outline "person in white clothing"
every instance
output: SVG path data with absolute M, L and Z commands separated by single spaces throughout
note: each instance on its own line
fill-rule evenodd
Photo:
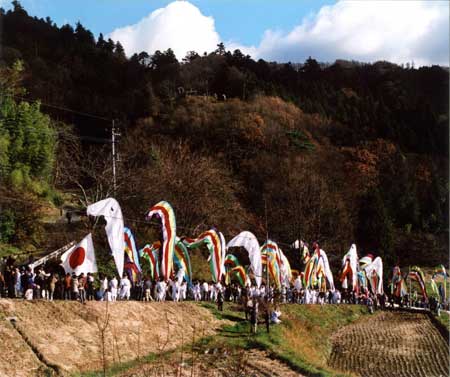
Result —
M 212 303 L 213 302 L 216 300 L 216 291 L 215 287 L 213 283 L 212 282 L 209 286 L 209 299 Z
M 223 288 L 222 284 L 219 282 L 217 282 L 214 287 L 215 292 L 214 301 L 217 301 L 219 293 L 220 292 L 224 293 L 222 292 L 224 291 Z
M 307 288 L 304 293 L 305 297 L 305 304 L 311 304 L 311 295 L 310 290 L 311 289 Z
M 179 301 L 183 301 L 186 300 L 187 289 L 187 285 L 185 281 L 184 280 L 179 288 Z
M 156 297 L 157 301 L 165 301 L 166 292 L 167 286 L 166 282 L 161 278 L 161 280 L 156 283 Z
M 124 274 L 122 279 L 120 281 L 120 299 L 124 300 L 129 300 L 130 297 L 131 283 L 126 274 Z
M 198 282 L 194 285 L 193 290 L 193 294 L 195 302 L 196 301 L 200 301 L 201 299 L 201 290 L 200 283 Z
M 272 311 L 270 320 L 271 320 L 272 323 L 277 324 L 281 323 L 281 320 L 278 318 L 281 316 L 281 312 L 278 308 L 274 308 L 276 309 Z
M 108 301 L 109 302 L 113 301 L 112 297 L 112 293 L 110 289 L 108 289 L 105 293 L 104 297 L 104 301 Z
M 172 299 L 174 302 L 179 301 L 178 293 L 179 293 L 178 285 L 176 280 L 169 280 L 169 285 L 171 289 L 171 293 Z
M 102 301 L 105 300 L 105 296 L 108 289 L 108 280 L 106 276 L 105 276 L 103 280 L 101 281 L 100 290 L 100 296 Z
M 111 280 L 109 284 L 111 295 L 111 301 L 115 301 L 117 300 L 118 286 L 118 281 L 116 277 L 114 276 Z
M 201 288 L 202 288 L 202 299 L 203 301 L 207 301 L 208 300 L 208 296 L 209 286 L 207 282 L 205 281 L 204 281 Z

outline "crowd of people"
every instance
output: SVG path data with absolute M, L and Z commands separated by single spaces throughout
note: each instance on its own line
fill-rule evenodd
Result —
M 337 289 L 324 291 L 317 289 L 304 288 L 301 277 L 297 276 L 290 286 L 283 285 L 277 288 L 272 285 L 268 287 L 263 284 L 259 287 L 248 282 L 245 287 L 233 282 L 226 284 L 203 281 L 194 281 L 190 284 L 183 280 L 171 279 L 165 280 L 161 278 L 155 281 L 148 276 L 132 281 L 126 273 L 121 277 L 87 273 L 78 275 L 67 273 L 52 272 L 42 267 L 34 269 L 28 266 L 15 266 L 13 260 L 3 260 L 0 269 L 0 297 L 49 300 L 77 300 L 83 303 L 90 300 L 107 301 L 127 300 L 150 301 L 183 301 L 188 300 L 216 302 L 220 311 L 224 302 L 243 303 L 249 314 L 253 310 L 257 310 L 259 303 L 268 302 L 273 304 L 284 303 L 311 304 L 358 304 L 367 305 L 370 311 L 380 308 L 399 306 L 415 306 L 439 311 L 442 306 L 434 297 L 429 300 L 420 299 L 413 293 L 411 297 L 407 295 L 400 299 L 390 296 L 373 294 L 367 289 L 356 292 L 352 290 L 345 289 L 341 291 Z M 278 309 L 277 314 L 269 314 L 271 323 L 279 323 L 280 313 Z

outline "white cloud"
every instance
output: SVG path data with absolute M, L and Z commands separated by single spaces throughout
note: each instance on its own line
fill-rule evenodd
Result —
M 206 51 L 209 52 L 215 50 L 220 40 L 219 34 L 215 31 L 214 19 L 203 15 L 197 7 L 186 1 L 175 1 L 165 7 L 156 10 L 135 24 L 114 30 L 108 37 L 116 41 L 120 41 L 124 47 L 127 55 L 144 51 L 152 53 L 158 50 L 164 51 L 170 48 L 174 51 L 178 59 L 183 58 L 188 51 L 196 51 L 201 54 Z
M 386 60 L 398 63 L 404 63 L 414 61 L 416 65 L 449 64 L 449 3 L 444 1 L 352 1 L 347 0 L 328 6 L 322 7 L 319 12 L 306 18 L 297 26 L 287 33 L 275 30 L 266 30 L 258 46 L 247 46 L 232 42 L 225 42 L 226 48 L 232 50 L 237 48 L 256 59 L 261 58 L 266 60 L 303 62 L 309 55 L 320 61 L 331 62 L 337 59 L 351 59 L 368 62 Z M 157 50 L 173 49 L 180 60 L 187 52 L 193 50 L 200 53 L 213 51 L 221 39 L 215 28 L 214 19 L 203 15 L 198 8 L 187 1 L 175 1 L 163 8 L 156 10 L 136 24 L 114 30 L 109 37 L 122 43 L 128 55 L 145 50 L 150 54 Z
M 318 60 L 331 62 L 337 59 L 351 59 L 369 62 L 381 60 L 403 63 L 414 61 L 417 65 L 440 64 L 449 65 L 449 3 L 444 1 L 341 1 L 334 5 L 322 7 L 316 15 L 306 18 L 289 33 L 267 30 L 258 46 L 246 46 L 232 45 L 233 48 L 241 48 L 243 52 L 250 54 L 255 58 L 262 58 L 268 60 L 300 62 L 311 56 Z

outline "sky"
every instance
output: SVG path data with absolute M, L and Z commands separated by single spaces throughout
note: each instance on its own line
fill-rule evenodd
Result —
M 151 55 L 154 51 L 172 48 L 179 59 L 183 58 L 187 51 L 212 52 L 220 41 L 230 50 L 238 49 L 256 59 L 284 62 L 302 62 L 310 56 L 322 62 L 332 62 L 338 59 L 356 60 L 367 62 L 386 60 L 401 64 L 413 61 L 416 66 L 436 64 L 449 66 L 449 2 L 433 0 L 417 1 L 362 0 L 358 1 L 304 0 L 85 0 L 70 1 L 51 0 L 22 0 L 21 4 L 30 15 L 44 18 L 48 16 L 59 26 L 68 23 L 72 25 L 79 21 L 97 37 L 100 33 L 122 43 L 128 56 L 145 50 Z M 0 0 L 0 5 L 9 9 L 9 0 Z

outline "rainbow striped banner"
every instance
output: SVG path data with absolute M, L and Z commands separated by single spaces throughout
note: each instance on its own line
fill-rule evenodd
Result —
M 175 215 L 172 206 L 166 201 L 162 201 L 151 207 L 146 217 L 148 221 L 155 216 L 160 219 L 161 223 L 163 238 L 162 248 L 161 269 L 161 273 L 164 279 L 168 279 L 171 274 L 173 266 L 173 258 L 175 246 L 176 234 L 176 224 Z
M 419 284 L 423 297 L 427 298 L 428 296 L 426 290 L 424 275 L 420 268 L 416 266 L 412 266 L 407 276 L 407 277 L 415 281 Z
M 430 280 L 430 286 L 433 293 L 438 297 L 439 297 L 439 291 L 436 283 L 434 279 L 432 277 Z
M 262 264 L 265 264 L 269 271 L 271 277 L 278 289 L 281 287 L 281 280 L 280 265 L 281 259 L 279 253 L 278 245 L 274 241 L 268 240 L 262 245 L 261 250 Z
M 212 280 L 216 283 L 220 281 L 223 273 L 222 268 L 223 265 L 222 260 L 222 241 L 219 233 L 214 228 L 204 232 L 196 239 L 187 238 L 183 238 L 182 241 L 186 246 L 187 248 L 192 249 L 200 247 L 200 246 L 205 244 L 210 254 L 210 258 L 209 263 L 212 276 Z
M 304 272 L 303 277 L 303 284 L 306 288 L 310 288 L 314 287 L 317 283 L 317 273 L 318 263 L 319 259 L 317 254 L 315 253 L 309 259 L 306 263 Z
M 225 267 L 230 269 L 235 267 L 240 266 L 240 262 L 238 261 L 237 257 L 232 254 L 227 254 L 229 255 L 226 255 L 224 262 Z
M 148 261 L 150 266 L 150 273 L 152 280 L 159 280 L 159 257 L 161 246 L 160 240 L 156 242 L 150 245 L 150 244 L 145 245 L 144 248 L 139 251 L 140 256 Z
M 243 266 L 239 265 L 230 269 L 227 273 L 227 278 L 228 282 L 230 279 L 228 279 L 232 276 L 236 277 L 240 285 L 244 287 L 247 277 L 247 275 Z
M 188 251 L 185 245 L 181 240 L 181 239 L 177 237 L 176 240 L 174 254 L 174 262 L 177 267 L 184 270 L 184 275 L 185 279 L 190 286 L 192 283 L 192 272 L 190 258 Z
M 126 227 L 124 229 L 124 246 L 125 244 L 124 251 L 125 252 L 124 259 L 124 269 L 128 270 L 131 274 L 132 280 L 133 282 L 137 282 L 140 272 L 141 274 L 141 269 L 139 261 L 139 257 L 134 237 L 130 229 Z
M 443 291 L 443 295 L 442 300 L 443 298 L 444 302 L 447 296 L 446 290 L 447 288 L 447 279 L 449 276 L 448 272 L 447 272 L 445 267 L 441 264 L 442 265 L 437 266 L 432 276 L 433 281 L 436 276 L 441 276 L 444 278 Z M 435 285 L 437 284 L 435 283 L 434 283 Z

